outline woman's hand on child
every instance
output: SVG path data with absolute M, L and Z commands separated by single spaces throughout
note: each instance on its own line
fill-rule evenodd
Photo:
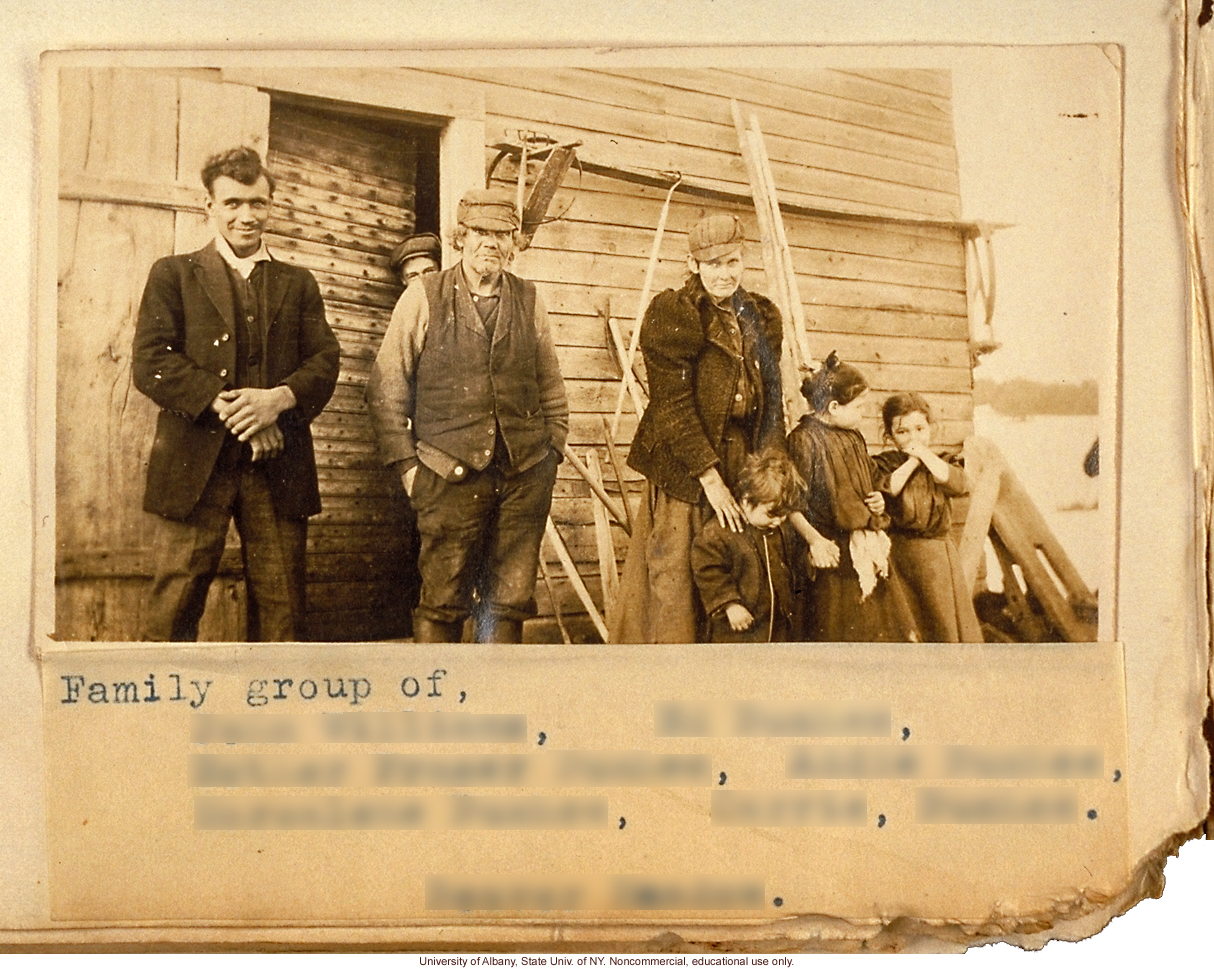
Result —
M 885 510 L 885 503 L 883 495 L 878 491 L 872 491 L 864 498 L 864 504 L 872 514 L 877 515 L 883 514 Z
M 811 564 L 816 568 L 825 569 L 838 567 L 840 560 L 840 549 L 836 543 L 828 539 L 823 538 L 810 543 L 809 556 Z
M 739 533 L 745 528 L 741 509 L 723 480 L 715 465 L 699 476 L 700 482 L 721 526 Z
M 731 629 L 737 632 L 743 632 L 752 626 L 754 619 L 750 611 L 740 603 L 734 602 L 728 604 L 725 608 L 725 613 L 730 625 Z

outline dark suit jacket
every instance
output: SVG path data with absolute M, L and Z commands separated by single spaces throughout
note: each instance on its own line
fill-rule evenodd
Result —
M 197 252 L 161 258 L 152 267 L 141 303 L 133 348 L 133 378 L 136 387 L 162 407 L 149 460 L 144 509 L 171 519 L 184 519 L 193 510 L 211 474 L 228 432 L 209 405 L 222 389 L 232 388 L 236 367 L 236 329 L 232 285 L 223 260 L 212 243 Z M 320 499 L 309 423 L 321 412 L 334 390 L 339 368 L 339 345 L 326 320 L 323 302 L 316 282 L 308 271 L 273 259 L 267 266 L 268 315 L 262 356 L 268 388 L 285 383 L 293 391 L 298 405 L 280 415 L 278 423 L 284 437 L 284 452 L 264 465 L 277 514 L 304 517 L 320 512 Z

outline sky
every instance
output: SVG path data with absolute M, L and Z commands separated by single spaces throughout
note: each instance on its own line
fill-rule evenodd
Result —
M 1116 347 L 1119 247 L 1121 87 L 1118 69 L 1102 47 L 991 48 L 953 50 L 953 107 L 964 220 L 1013 224 L 995 233 L 996 299 L 994 329 L 1002 348 L 984 357 L 974 376 L 998 381 L 1021 377 L 1058 383 L 1103 378 L 1110 372 Z

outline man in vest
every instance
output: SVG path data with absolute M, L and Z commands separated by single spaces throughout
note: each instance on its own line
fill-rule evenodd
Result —
M 338 378 L 340 346 L 327 322 L 321 294 L 311 273 L 272 257 L 262 239 L 272 205 L 274 181 L 255 150 L 241 146 L 211 157 L 201 171 L 206 207 L 216 238 L 200 251 L 160 258 L 151 268 L 139 311 L 133 346 L 132 373 L 135 386 L 161 407 L 147 469 L 144 510 L 158 515 L 155 574 L 145 610 L 142 637 L 147 640 L 193 640 L 223 554 L 229 523 L 234 518 L 240 538 L 248 593 L 248 640 L 287 641 L 305 639 L 305 556 L 308 517 L 321 510 L 310 423 L 330 400 Z
M 458 642 L 477 593 L 476 637 L 479 642 L 521 642 L 523 620 L 535 612 L 534 593 L 539 552 L 550 507 L 557 465 L 568 432 L 568 405 L 545 310 L 533 284 L 506 271 L 516 247 L 520 222 L 511 194 L 497 190 L 471 190 L 461 199 L 453 242 L 461 261 L 452 268 L 424 276 L 407 288 L 397 304 L 369 380 L 367 401 L 384 462 L 399 475 L 416 511 L 420 536 L 421 600 L 414 614 L 414 639 L 420 642 Z

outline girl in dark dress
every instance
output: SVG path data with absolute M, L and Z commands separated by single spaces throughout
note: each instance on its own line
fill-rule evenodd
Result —
M 964 578 L 957 549 L 951 537 L 950 499 L 968 493 L 963 469 L 930 451 L 931 429 L 930 406 L 917 392 L 891 395 L 882 408 L 886 438 L 898 448 L 877 455 L 878 485 L 886 496 L 886 509 L 891 518 L 892 562 L 906 588 L 908 601 L 925 642 L 983 642 L 980 627 Z
M 810 568 L 804 578 L 798 621 L 802 639 L 814 641 L 841 642 L 879 642 L 918 641 L 919 636 L 892 563 L 883 496 L 875 487 L 875 468 L 860 430 L 867 381 L 857 369 L 842 362 L 833 351 L 819 370 L 803 382 L 801 390 L 813 409 L 788 436 L 788 452 L 807 485 L 804 519 L 809 529 L 797 528 L 810 545 Z

